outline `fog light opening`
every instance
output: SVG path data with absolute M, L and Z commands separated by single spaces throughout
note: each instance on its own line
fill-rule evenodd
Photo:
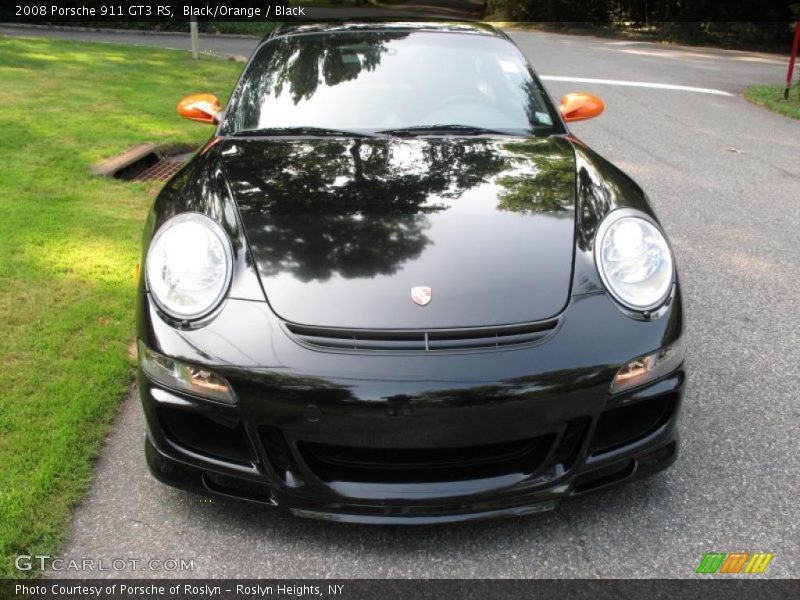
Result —
M 239 422 L 225 423 L 195 412 L 168 406 L 159 406 L 157 412 L 160 425 L 167 439 L 180 447 L 216 460 L 246 465 L 253 464 L 254 458 L 243 425 Z
M 590 454 L 597 455 L 615 450 L 643 439 L 650 435 L 669 422 L 675 413 L 678 400 L 677 394 L 668 394 L 612 409 L 601 414 L 589 445 Z

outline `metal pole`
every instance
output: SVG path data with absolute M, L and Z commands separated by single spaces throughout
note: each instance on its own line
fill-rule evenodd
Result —
M 788 99 L 795 62 L 798 54 L 798 47 L 800 44 L 800 19 L 798 19 L 795 30 L 792 51 L 789 64 L 784 92 L 784 99 Z
M 198 38 L 198 25 L 196 17 L 190 17 L 190 26 L 191 44 L 192 58 L 197 61 L 199 57 Z

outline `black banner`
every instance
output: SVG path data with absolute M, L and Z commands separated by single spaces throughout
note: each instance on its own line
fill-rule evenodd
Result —
M 796 0 L 738 0 L 734 2 L 709 2 L 705 0 L 497 0 L 449 0 L 445 2 L 433 0 L 395 0 L 383 3 L 366 0 L 315 0 L 308 4 L 300 0 L 224 0 L 218 3 L 207 0 L 11 0 L 0 7 L 0 22 L 15 23 L 62 23 L 66 24 L 107 23 L 126 21 L 161 23 L 184 21 L 194 17 L 201 21 L 233 21 L 244 22 L 261 21 L 395 19 L 478 19 L 495 18 L 508 21 L 607 23 L 622 21 L 647 22 L 763 22 L 788 23 L 796 19 L 799 11 Z
M 539 598 L 591 598 L 595 600 L 633 598 L 698 600 L 716 596 L 734 599 L 758 600 L 762 598 L 795 597 L 800 593 L 800 582 L 796 580 L 766 580 L 739 577 L 687 580 L 284 580 L 110 580 L 106 579 L 62 580 L 5 580 L 0 583 L 0 597 L 17 599 L 68 600 L 102 599 L 115 600 L 192 600 L 198 599 L 231 600 L 283 598 L 302 599 L 318 598 L 327 600 L 406 599 L 421 600 L 446 598 L 471 599 L 533 600 Z
M 325 17 L 330 11 L 344 8 L 344 4 L 331 4 L 331 10 L 320 9 L 316 6 L 305 6 L 301 3 L 294 3 L 274 1 L 230 0 L 225 2 L 154 0 L 68 0 L 64 1 L 30 0 L 17 0 L 4 6 L 0 12 L 4 20 L 12 22 L 16 20 L 69 23 L 86 21 L 109 22 L 125 20 L 138 21 L 156 21 L 187 20 L 192 17 L 205 21 L 229 20 L 234 21 L 284 21 L 299 18 L 316 18 Z M 348 13 L 364 11 L 355 10 Z

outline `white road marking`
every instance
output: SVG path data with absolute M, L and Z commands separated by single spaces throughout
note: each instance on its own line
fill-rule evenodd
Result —
M 781 58 L 774 58 L 759 56 L 737 56 L 732 58 L 735 60 L 747 62 L 752 62 L 768 64 L 772 64 L 780 66 L 784 68 L 789 65 L 787 59 Z
M 669 58 L 679 60 L 691 59 L 712 60 L 721 60 L 727 58 L 719 55 L 681 50 L 677 51 L 661 49 L 656 50 L 623 48 L 620 51 L 625 53 L 660 58 Z
M 541 75 L 540 79 L 547 81 L 554 81 L 597 84 L 604 85 L 614 85 L 621 86 L 684 91 L 725 96 L 733 96 L 734 94 L 721 90 L 688 86 L 643 82 L 616 80 L 587 78 Z

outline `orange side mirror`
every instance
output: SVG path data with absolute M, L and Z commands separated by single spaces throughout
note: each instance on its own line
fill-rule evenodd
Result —
M 592 118 L 600 115 L 604 109 L 604 102 L 599 98 L 588 93 L 579 92 L 568 94 L 562 97 L 559 108 L 563 117 L 566 122 L 573 122 Z
M 181 99 L 177 106 L 177 111 L 180 116 L 187 119 L 204 123 L 215 124 L 217 115 L 221 112 L 221 107 L 218 100 L 214 95 L 205 93 L 188 95 Z

